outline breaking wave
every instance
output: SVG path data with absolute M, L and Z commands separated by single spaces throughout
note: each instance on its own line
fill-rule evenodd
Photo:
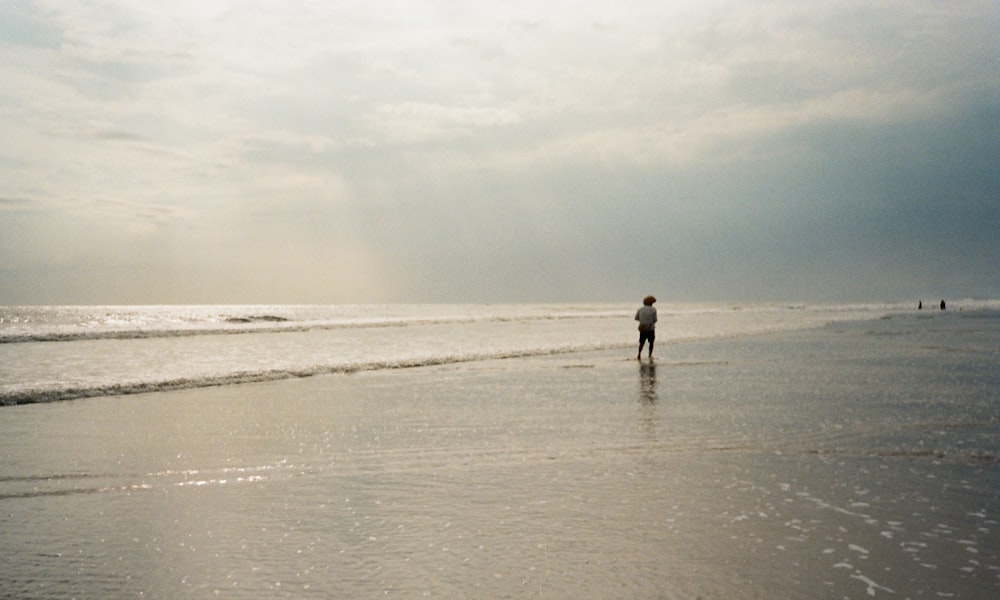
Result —
M 318 365 L 293 369 L 272 369 L 233 372 L 224 374 L 145 381 L 128 381 L 88 386 L 50 387 L 30 389 L 0 391 L 0 406 L 8 406 L 109 396 L 138 394 L 285 380 L 337 374 L 350 374 L 367 371 L 406 369 L 481 361 L 545 356 L 614 349 L 615 345 L 595 345 L 589 346 L 579 346 L 552 348 L 545 348 L 466 355 L 449 355 L 408 360 L 382 361 L 329 365 Z

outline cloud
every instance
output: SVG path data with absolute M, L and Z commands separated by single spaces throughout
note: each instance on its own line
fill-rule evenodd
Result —
M 69 302 L 102 294 L 88 279 L 113 278 L 115 294 L 130 301 L 304 301 L 617 299 L 656 281 L 692 299 L 904 295 L 941 287 L 998 294 L 995 262 L 998 233 L 993 203 L 1000 186 L 991 161 L 1000 149 L 1000 81 L 996 62 L 1000 17 L 991 1 L 866 3 L 622 2 L 397 3 L 391 8 L 364 2 L 282 4 L 252 0 L 154 3 L 120 0 L 78 6 L 44 0 L 0 6 L 0 254 L 0 287 L 11 301 Z M 33 271 L 46 283 L 25 288 Z
M 17 210 L 30 207 L 31 203 L 28 199 L 22 198 L 16 198 L 0 197 L 0 210 Z
M 372 121 L 371 127 L 381 132 L 383 138 L 387 138 L 390 143 L 406 143 L 445 140 L 481 134 L 480 129 L 509 125 L 517 125 L 521 118 L 512 110 L 406 102 L 378 107 Z

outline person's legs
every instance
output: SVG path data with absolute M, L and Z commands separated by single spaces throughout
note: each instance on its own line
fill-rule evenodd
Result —
M 652 354 L 653 344 L 655 338 L 653 333 L 644 331 L 645 332 L 640 332 L 639 339 L 639 345 L 637 357 L 637 360 L 641 360 L 641 355 L 646 342 L 648 339 L 649 345 L 649 350 L 650 358 Z

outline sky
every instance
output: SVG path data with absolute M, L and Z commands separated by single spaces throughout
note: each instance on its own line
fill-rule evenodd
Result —
M 776 0 L 767 2 L 714 0 L 508 0 L 490 3 L 461 0 L 170 0 L 0 0 L 0 304 L 546 302 L 636 302 L 650 292 L 665 302 L 846 302 L 1000 298 L 1000 4 L 994 0 Z

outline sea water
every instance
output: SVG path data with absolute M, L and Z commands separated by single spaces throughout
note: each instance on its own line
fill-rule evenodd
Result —
M 633 305 L 540 305 L 216 306 L 100 306 L 0 307 L 0 405 L 280 379 L 331 373 L 406 367 L 497 358 L 621 348 L 634 343 Z M 660 307 L 659 342 L 722 338 L 812 327 L 837 320 L 869 319 L 909 308 L 898 305 L 685 305 Z M 990 305 L 968 301 L 970 308 Z
M 0 408 L 0 598 L 117 597 L 190 598 L 216 597 L 871 598 L 991 598 L 1000 589 L 1000 310 L 954 302 L 947 312 L 903 306 L 695 306 L 661 309 L 655 361 L 636 361 L 632 306 L 396 307 L 241 307 L 13 309 L 7 315 L 39 312 L 52 316 L 13 326 L 3 350 L 47 348 L 53 363 L 18 367 L 35 379 L 2 380 L 15 398 L 79 397 L 75 400 Z M 107 366 L 80 374 L 91 361 Z

